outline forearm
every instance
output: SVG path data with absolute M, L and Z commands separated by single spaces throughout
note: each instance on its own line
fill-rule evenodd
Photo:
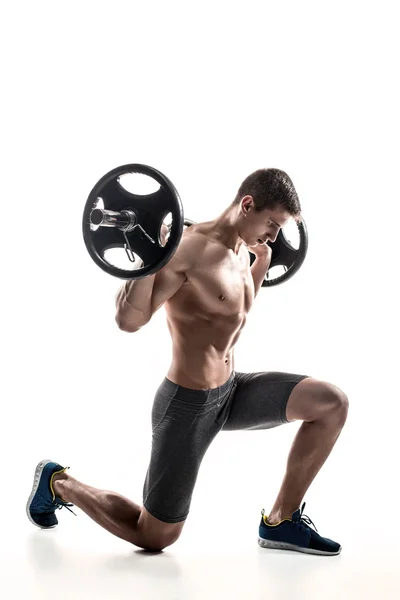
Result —
M 149 321 L 151 317 L 151 300 L 155 278 L 155 274 L 139 280 L 130 280 L 125 282 L 121 287 L 116 296 L 116 320 L 119 326 L 123 329 L 132 329 L 141 327 Z
M 271 261 L 269 257 L 256 257 L 256 258 L 251 267 L 251 271 L 253 279 L 255 291 L 255 295 L 256 297 L 260 289 L 265 278 L 266 273 L 269 267 Z

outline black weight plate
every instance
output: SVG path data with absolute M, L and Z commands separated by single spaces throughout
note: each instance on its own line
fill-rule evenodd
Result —
M 106 174 L 99 180 L 90 193 L 85 205 L 82 225 L 84 241 L 90 255 L 96 264 L 106 272 L 114 276 L 124 279 L 139 279 L 155 273 L 160 269 L 171 259 L 179 244 L 183 230 L 183 210 L 181 201 L 176 189 L 170 180 L 159 171 L 149 166 L 140 164 L 128 164 L 116 168 Z M 113 227 L 98 227 L 96 231 L 91 228 L 90 219 L 90 214 L 97 204 L 100 197 L 103 201 L 104 209 L 115 211 L 129 210 L 136 214 L 138 226 L 125 234 L 134 253 L 138 255 L 143 261 L 143 267 L 135 270 L 122 269 L 108 262 L 105 258 L 105 252 L 112 248 L 124 248 L 126 243 L 124 234 L 120 229 Z M 160 188 L 156 193 L 145 195 L 137 195 L 126 190 L 119 182 L 119 177 L 128 173 L 137 173 L 146 175 L 152 178 L 160 184 Z M 168 243 L 163 247 L 158 243 L 160 230 L 163 220 L 170 212 L 172 216 L 172 223 Z M 152 238 L 153 242 L 149 240 L 142 229 Z

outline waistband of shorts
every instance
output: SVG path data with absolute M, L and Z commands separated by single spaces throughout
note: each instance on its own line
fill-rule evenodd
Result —
M 181 386 L 172 382 L 166 377 L 163 381 L 162 386 L 164 391 L 169 394 L 180 400 L 203 403 L 208 400 L 209 401 L 216 400 L 222 397 L 231 389 L 236 374 L 234 370 L 227 381 L 223 384 L 215 388 L 204 390 L 197 390 Z

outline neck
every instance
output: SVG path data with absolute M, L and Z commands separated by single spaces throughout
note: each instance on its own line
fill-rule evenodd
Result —
M 212 221 L 215 234 L 222 243 L 235 252 L 235 254 L 238 254 L 243 243 L 243 241 L 240 237 L 238 231 L 238 220 L 240 207 L 234 206 L 229 206 L 222 214 Z

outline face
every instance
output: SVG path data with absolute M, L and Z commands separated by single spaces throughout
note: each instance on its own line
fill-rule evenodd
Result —
M 241 202 L 241 212 L 239 220 L 239 234 L 241 238 L 248 247 L 253 247 L 268 241 L 274 242 L 281 228 L 285 226 L 291 217 L 283 208 L 265 209 L 260 212 L 256 213 L 254 202 L 252 196 L 245 196 Z

